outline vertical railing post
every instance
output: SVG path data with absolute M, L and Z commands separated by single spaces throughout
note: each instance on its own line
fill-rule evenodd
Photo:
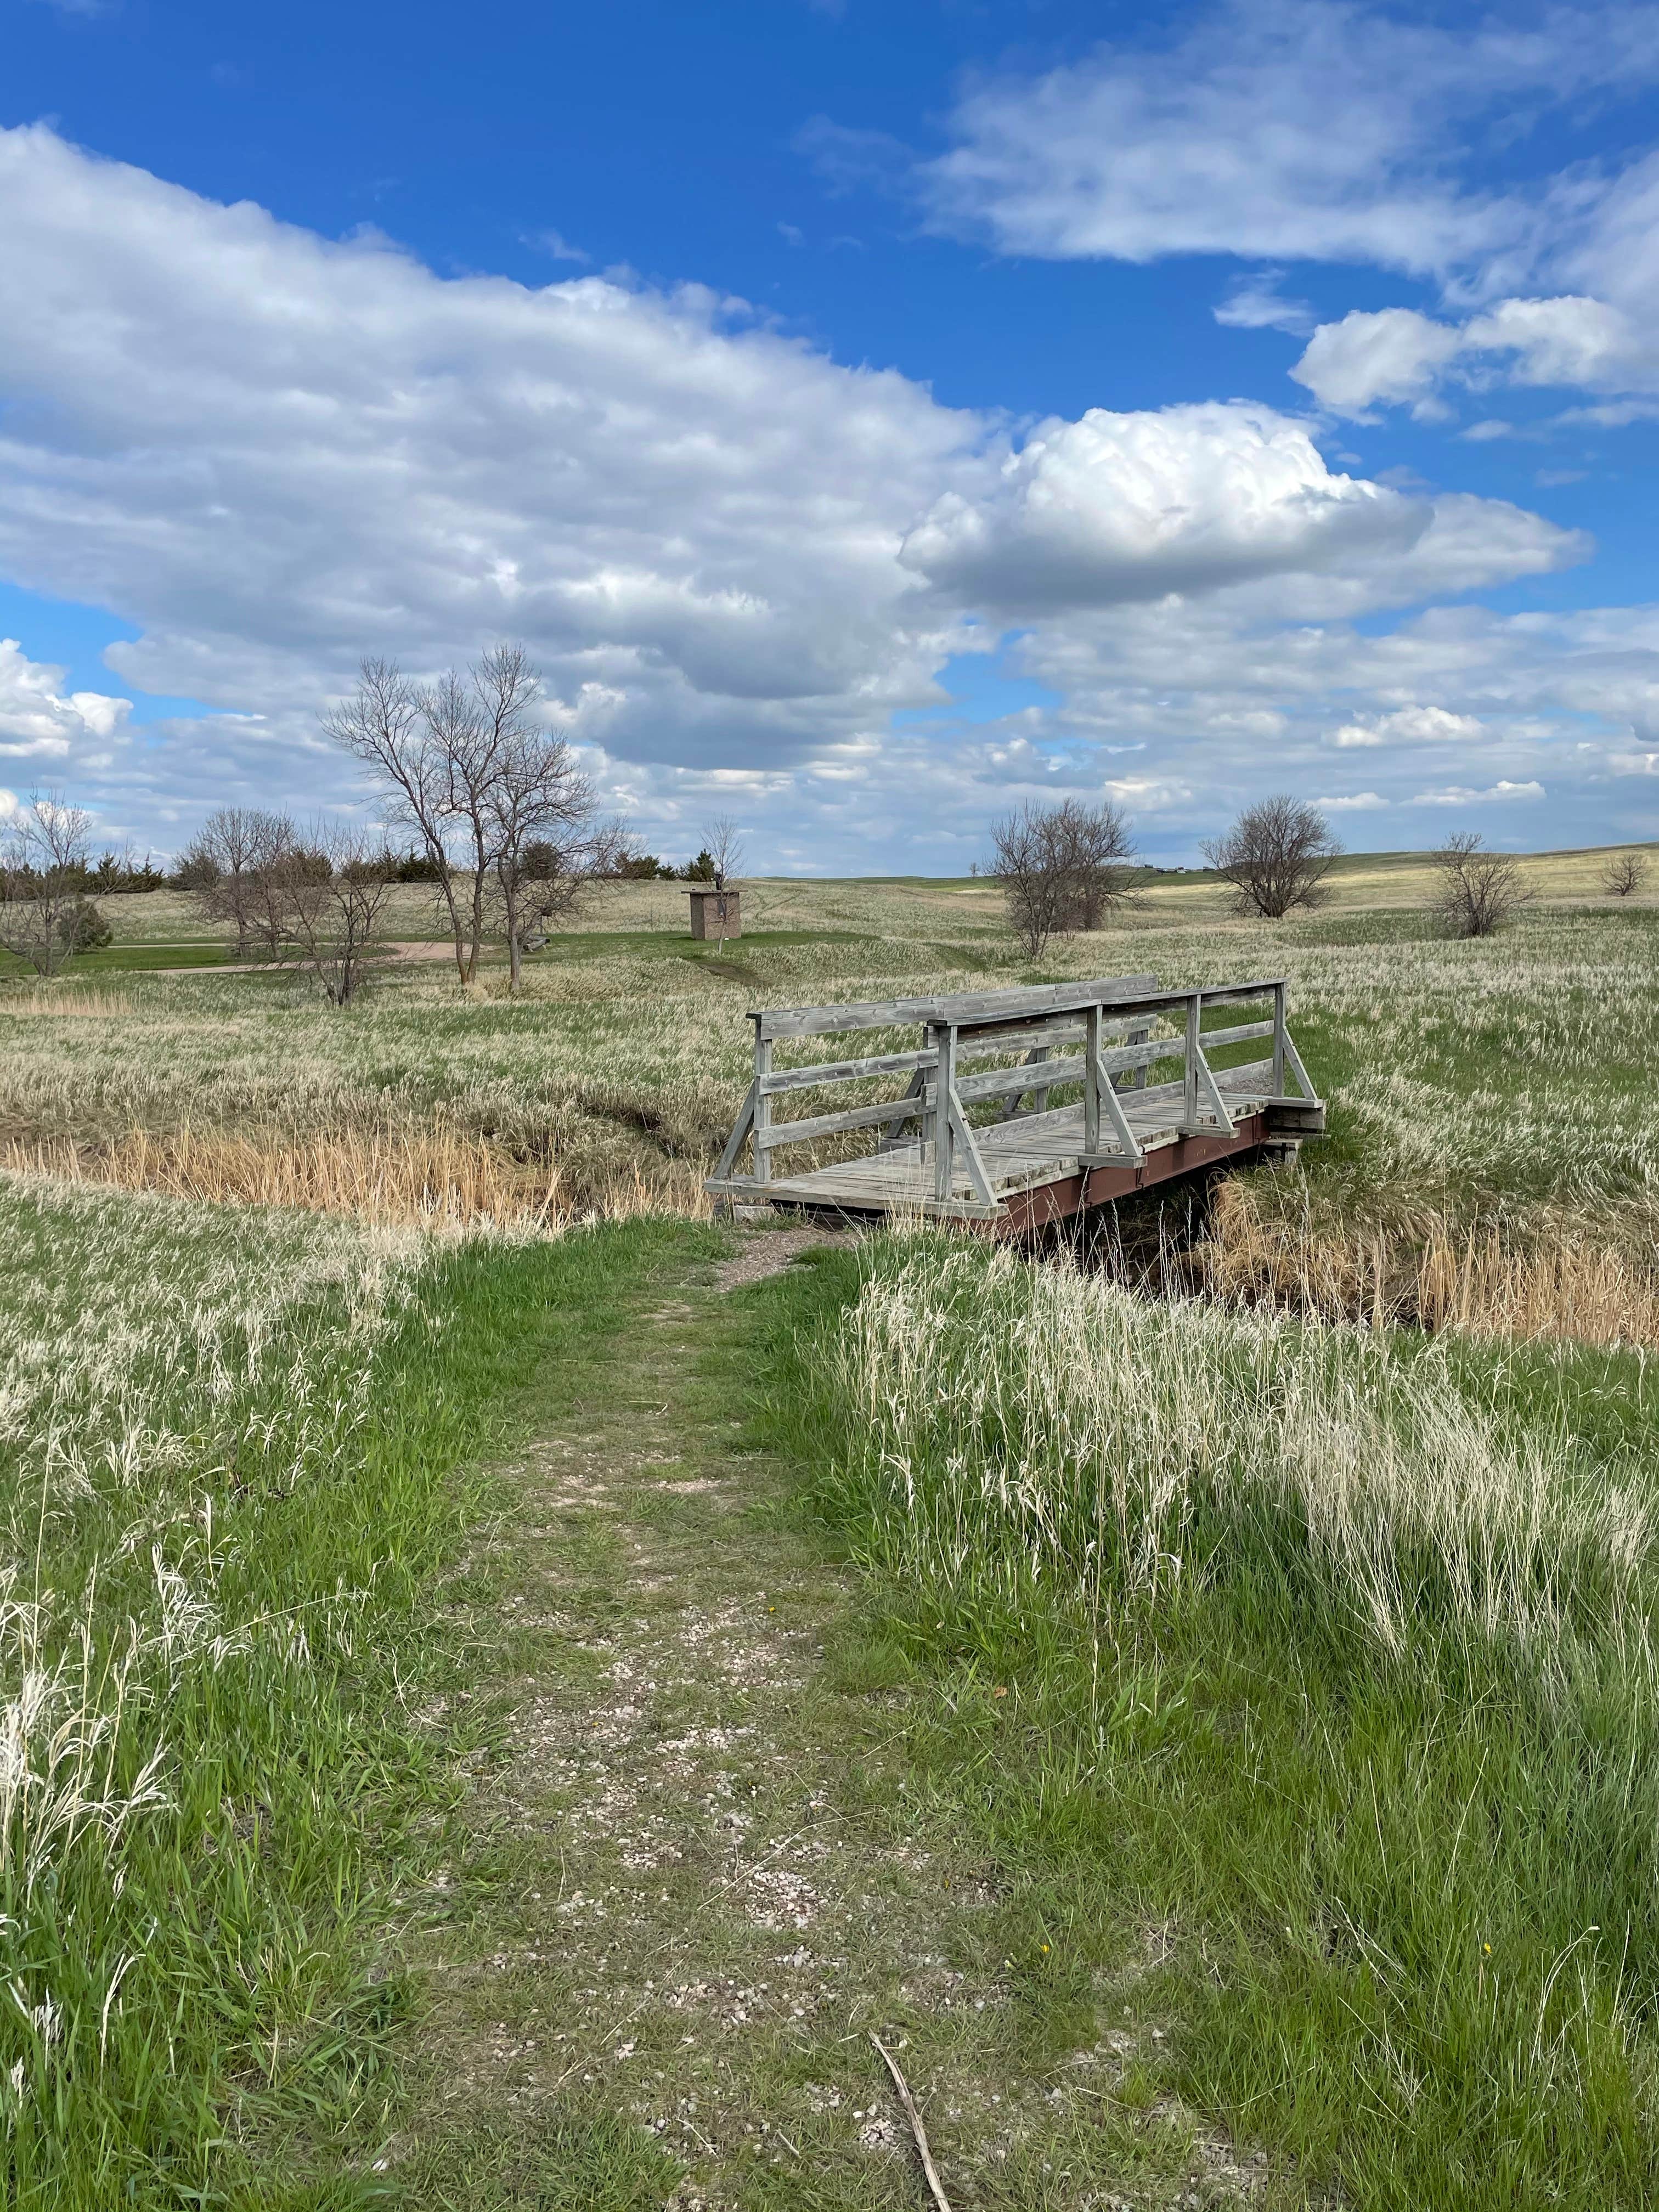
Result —
M 1103 1010 L 1098 1003 L 1085 1009 L 1084 1150 L 1086 1157 L 1099 1151 L 1100 1140 L 1102 1068 L 1101 1054 Z
M 1272 1096 L 1277 1099 L 1285 1096 L 1285 1053 L 1286 1005 L 1286 984 L 1281 981 L 1273 986 L 1273 1030 L 1272 1060 Z
M 1194 991 L 1187 997 L 1183 1079 L 1182 1134 L 1191 1134 L 1197 1131 L 1198 1064 L 1201 1011 L 1201 993 Z
M 952 1194 L 954 1159 L 954 1128 L 951 1101 L 955 1089 L 956 1025 L 944 1023 L 931 1031 L 936 1050 L 935 1101 L 933 1117 L 935 1158 L 935 1196 L 939 1202 L 948 1201 Z
M 1128 1089 L 1143 1090 L 1147 1086 L 1149 1077 L 1148 1065 L 1144 1061 L 1131 1073 L 1126 1073 L 1115 1081 L 1115 1087 L 1120 1090 Z M 1150 1039 L 1153 1023 L 1149 1018 L 1127 1025 L 1124 1042 L 1130 1044 L 1145 1043 Z
M 771 1099 L 763 1086 L 763 1079 L 772 1071 L 772 1042 L 761 1035 L 761 1023 L 757 1019 L 754 1066 L 756 1092 L 754 1113 L 754 1180 L 763 1185 L 770 1181 L 770 1152 L 763 1145 L 763 1134 L 769 1126 Z

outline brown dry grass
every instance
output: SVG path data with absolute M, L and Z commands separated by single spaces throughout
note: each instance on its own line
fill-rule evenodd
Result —
M 550 1232 L 579 1218 L 626 1218 L 649 1212 L 708 1214 L 699 1169 L 677 1163 L 617 1169 L 597 1192 L 588 1182 L 579 1198 L 568 1188 L 557 1163 L 525 1162 L 479 1138 L 431 1129 L 332 1133 L 263 1141 L 218 1132 L 198 1133 L 187 1127 L 161 1134 L 137 1128 L 106 1142 L 58 1136 L 14 1137 L 0 1145 L 0 1167 L 12 1172 L 203 1200 L 350 1213 L 376 1224 L 456 1231 L 489 1226 Z
M 108 1018 L 130 1014 L 136 1009 L 130 995 L 94 987 L 37 986 L 23 994 L 0 995 L 0 1013 L 14 1016 L 60 1016 L 74 1018 Z
M 1267 1218 L 1249 1182 L 1223 1182 L 1216 1191 L 1209 1237 L 1194 1255 L 1205 1287 L 1213 1294 L 1377 1326 L 1401 1323 L 1494 1337 L 1564 1338 L 1600 1346 L 1659 1346 L 1659 1291 L 1651 1272 L 1615 1249 L 1559 1237 L 1517 1246 L 1492 1227 L 1460 1231 L 1437 1214 L 1426 1215 L 1408 1235 L 1376 1227 L 1345 1233 L 1302 1217 Z

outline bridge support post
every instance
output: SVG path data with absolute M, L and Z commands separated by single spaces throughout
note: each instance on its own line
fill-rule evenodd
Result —
M 936 1053 L 934 1077 L 934 1105 L 932 1117 L 935 1154 L 935 1197 L 940 1203 L 950 1200 L 953 1186 L 955 1127 L 952 1103 L 956 1084 L 957 1030 L 955 1024 L 941 1024 L 932 1030 Z
M 1091 1156 L 1099 1152 L 1103 1075 L 1100 1062 L 1103 1020 L 1102 1006 L 1097 1003 L 1084 1010 L 1085 1074 L 1083 1100 L 1085 1157 Z
M 770 1152 L 762 1140 L 770 1120 L 770 1098 L 763 1085 L 763 1078 L 770 1073 L 772 1063 L 772 1042 L 759 1036 L 758 1024 L 755 1050 L 753 1179 L 763 1186 L 770 1181 Z
M 1198 1112 L 1199 1066 L 1202 994 L 1194 991 L 1186 1000 L 1186 1025 L 1183 1065 L 1183 1091 L 1181 1127 L 1183 1136 L 1196 1133 L 1199 1128 Z

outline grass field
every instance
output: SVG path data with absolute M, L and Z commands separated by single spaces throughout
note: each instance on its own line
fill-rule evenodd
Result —
M 903 2139 L 875 2131 L 866 2026 L 898 2023 L 960 2205 L 1639 2206 L 1659 2188 L 1651 1893 L 1659 1822 L 1659 1483 L 1650 1362 L 1659 1339 L 1659 903 L 1597 896 L 1601 855 L 1529 860 L 1539 897 L 1498 939 L 1448 943 L 1426 915 L 1424 865 L 1409 854 L 1345 862 L 1329 908 L 1274 927 L 1237 921 L 1205 878 L 1163 878 L 1111 929 L 1024 963 L 981 883 L 756 884 L 725 953 L 683 936 L 675 886 L 622 886 L 532 963 L 519 1000 L 494 969 L 464 998 L 441 960 L 389 959 L 344 1016 L 289 974 L 215 972 L 223 951 L 171 895 L 109 902 L 118 945 L 50 983 L 0 977 L 0 2162 L 18 2204 L 345 2208 L 386 2202 L 485 2208 L 916 2204 Z M 1199 1221 L 1126 1223 L 1127 1245 L 1041 1263 L 942 1237 L 876 1239 L 722 1297 L 700 1186 L 746 1081 L 750 1006 L 1146 969 L 1173 983 L 1279 973 L 1332 1127 L 1297 1171 L 1232 1178 Z M 793 1935 L 742 1900 L 800 1825 L 826 1835 Z M 602 1819 L 636 1759 L 634 1804 L 666 1790 L 652 1848 Z M 748 1660 L 793 1605 L 805 1622 L 787 1665 Z M 431 939 L 430 903 L 405 891 L 398 941 Z M 773 2006 L 784 1970 L 817 1978 L 797 2012 Z M 548 1897 L 599 1902 L 543 1936 Z M 543 1749 L 550 1716 L 599 1762 Z
M 876 1630 L 930 1680 L 928 1765 L 989 1847 L 1040 1878 L 1042 1978 L 1089 2017 L 1102 1974 L 1143 1964 L 1136 2007 L 1172 2023 L 1161 2049 L 1134 2039 L 1164 2094 L 1227 2115 L 1293 2160 L 1319 2200 L 1379 2206 L 1645 2203 L 1659 2179 L 1651 2033 L 1659 1978 L 1648 1904 L 1655 1872 L 1656 1504 L 1651 1375 L 1632 1355 L 1507 1352 L 1184 1303 L 1151 1305 L 1105 1281 L 927 1242 L 874 1255 L 808 1361 L 818 1393 L 810 1419 L 790 1394 L 795 1451 L 820 1469 L 815 1497 L 879 1575 Z

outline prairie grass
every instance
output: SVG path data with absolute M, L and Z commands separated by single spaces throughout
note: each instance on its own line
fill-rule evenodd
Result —
M 450 1571 L 489 1492 L 470 1462 L 491 1438 L 536 1347 L 564 1347 L 562 1373 L 580 1371 L 584 1331 L 613 1324 L 617 1285 L 649 1265 L 649 1228 L 546 1240 L 439 1240 L 326 1215 L 202 1205 L 0 1176 L 0 2191 L 8 2204 L 77 2212 L 120 2206 L 358 2204 L 387 2120 L 391 2057 L 409 1994 L 386 1949 L 387 1924 L 411 1909 L 439 1862 L 464 1733 L 436 1718 L 458 1680 L 438 1578 Z
M 838 1270 L 847 1306 L 780 1395 L 779 1421 L 817 1469 L 814 1496 L 880 1576 L 884 1628 L 939 1674 L 933 1773 L 1046 1902 L 1056 1971 L 1109 1996 L 1117 1977 L 1171 2027 L 1156 2064 L 1163 2086 L 1297 2159 L 1308 2189 L 1369 2207 L 1631 2206 L 1650 2203 L 1659 2171 L 1654 2106 L 1659 1939 L 1650 1909 L 1659 1822 L 1659 1498 L 1650 1370 L 1633 1355 L 1474 1344 L 1188 1299 L 1152 1304 L 1100 1277 L 926 1237 L 890 1241 Z
M 1437 1212 L 1418 1211 L 1404 1223 L 1318 1221 L 1302 1183 L 1298 1209 L 1266 1177 L 1224 1179 L 1213 1192 L 1206 1237 L 1172 1271 L 1226 1302 L 1264 1300 L 1283 1310 L 1382 1328 L 1400 1325 L 1494 1337 L 1562 1338 L 1603 1346 L 1659 1347 L 1659 1288 L 1652 1262 L 1652 1217 L 1648 1209 L 1624 1208 L 1613 1238 L 1607 1218 L 1538 1225 L 1531 1242 L 1516 1246 L 1496 1223 L 1459 1227 Z
M 360 1130 L 349 1126 L 325 1133 L 263 1139 L 218 1132 L 198 1133 L 187 1125 L 157 1135 L 141 1128 L 106 1142 L 41 1137 L 0 1142 L 0 1170 L 78 1184 L 162 1193 L 202 1203 L 283 1206 L 347 1214 L 374 1224 L 454 1231 L 486 1227 L 539 1232 L 556 1231 L 580 1216 L 620 1219 L 657 1212 L 707 1218 L 709 1208 L 697 1175 L 672 1163 L 614 1166 L 602 1179 L 591 1176 L 573 1194 L 557 1160 L 521 1159 L 481 1138 L 442 1129 Z

